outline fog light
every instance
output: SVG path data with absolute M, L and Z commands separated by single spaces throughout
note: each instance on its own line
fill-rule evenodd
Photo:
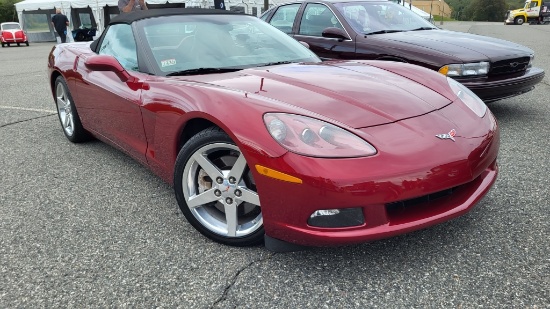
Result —
M 365 221 L 363 213 L 362 208 L 346 208 L 344 209 L 336 209 L 318 210 L 312 213 L 308 219 L 308 223 L 310 226 L 323 227 L 334 228 L 345 227 L 349 227 L 363 225 Z

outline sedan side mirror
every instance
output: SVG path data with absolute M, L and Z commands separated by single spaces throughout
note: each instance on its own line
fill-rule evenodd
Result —
M 90 57 L 85 60 L 85 66 L 89 69 L 93 71 L 110 71 L 114 73 L 119 77 L 122 82 L 126 82 L 134 79 L 122 66 L 117 60 L 117 59 L 112 56 L 108 55 L 95 55 Z
M 324 29 L 322 33 L 322 37 L 329 38 L 335 38 L 341 40 L 350 40 L 350 38 L 344 30 L 339 28 L 334 27 L 331 27 Z

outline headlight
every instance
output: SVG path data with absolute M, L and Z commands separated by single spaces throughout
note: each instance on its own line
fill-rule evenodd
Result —
M 279 113 L 268 113 L 264 115 L 264 122 L 270 134 L 281 146 L 290 151 L 307 156 L 332 158 L 343 157 L 356 157 L 371 156 L 377 153 L 376 149 L 371 145 L 359 137 L 341 128 L 323 121 L 308 117 L 299 115 Z
M 469 89 L 465 86 L 451 78 L 447 78 L 448 82 L 450 86 L 453 91 L 463 103 L 471 109 L 475 114 L 481 118 L 486 114 L 487 108 L 486 104 L 475 94 Z
M 489 68 L 489 62 L 480 62 L 478 63 L 452 64 L 446 65 L 440 68 L 439 72 L 447 76 L 453 77 L 474 76 L 487 75 Z
M 534 54 L 530 56 L 530 60 L 527 66 L 527 69 L 531 68 L 534 60 L 535 58 Z

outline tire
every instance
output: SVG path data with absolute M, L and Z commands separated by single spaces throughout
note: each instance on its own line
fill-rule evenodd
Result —
M 216 127 L 211 127 L 200 132 L 191 138 L 182 148 L 177 157 L 174 176 L 174 186 L 176 198 L 182 212 L 190 224 L 201 233 L 212 240 L 223 244 L 235 246 L 250 246 L 260 244 L 264 237 L 263 219 L 258 195 L 252 174 L 241 151 L 226 133 Z
M 5 46 L 5 43 L 1 43 L 2 48 L 6 47 Z
M 66 82 L 62 76 L 58 76 L 55 82 L 55 97 L 58 114 L 58 117 L 64 133 L 68 140 L 74 143 L 78 143 L 87 141 L 91 139 L 91 135 L 83 128 L 71 95 L 67 86 Z
M 524 18 L 520 16 L 521 17 L 516 17 L 514 21 L 515 24 L 517 25 L 521 25 L 525 22 Z
M 75 38 L 75 41 L 85 41 L 86 37 L 85 37 L 84 33 L 81 32 L 77 33 L 77 34 Z
M 27 41 L 25 42 L 26 46 L 29 46 L 29 42 Z
M 17 43 L 17 46 L 20 47 L 20 43 Z

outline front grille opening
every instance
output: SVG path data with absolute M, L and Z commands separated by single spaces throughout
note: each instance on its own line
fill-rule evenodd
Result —
M 491 64 L 491 67 L 489 72 L 489 76 L 496 76 L 506 74 L 510 74 L 522 72 L 526 71 L 528 65 L 531 57 L 520 57 L 522 58 L 517 58 L 498 61 Z
M 386 204 L 387 210 L 397 210 L 400 208 L 405 208 L 414 206 L 423 203 L 429 202 L 451 195 L 455 191 L 457 187 L 456 187 L 441 191 L 420 197 L 412 199 L 402 201 L 398 201 Z
M 388 203 L 385 205 L 389 223 L 391 225 L 398 225 L 424 219 L 449 210 L 454 207 L 454 203 L 449 203 L 449 200 L 452 199 L 453 195 L 459 191 L 462 186 L 452 188 L 427 195 L 412 199 Z

